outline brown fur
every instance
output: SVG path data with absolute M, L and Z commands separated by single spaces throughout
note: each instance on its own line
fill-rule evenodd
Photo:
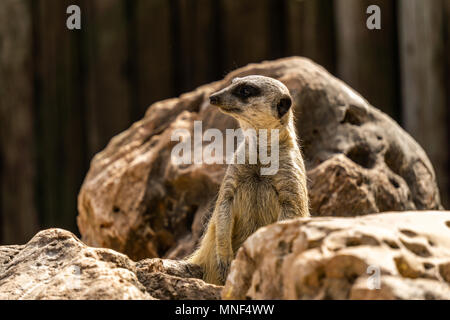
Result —
M 277 221 L 297 217 L 309 217 L 309 211 L 305 168 L 300 150 L 298 146 L 293 121 L 292 108 L 280 118 L 276 116 L 275 104 L 283 97 L 290 97 L 288 89 L 280 82 L 270 78 L 259 76 L 252 76 L 234 80 L 233 84 L 218 93 L 220 101 L 214 101 L 224 112 L 236 117 L 239 121 L 243 129 L 279 129 L 279 169 L 275 175 L 260 175 L 261 164 L 248 164 L 249 148 L 247 138 L 238 148 L 246 147 L 246 164 L 230 164 L 221 185 L 215 208 L 199 248 L 188 258 L 190 262 L 203 266 L 205 281 L 214 284 L 223 284 L 228 273 L 230 264 L 239 248 L 246 239 L 259 228 Z M 247 82 L 262 89 L 262 95 L 257 97 L 248 99 L 244 103 L 230 93 L 236 86 Z M 229 108 L 242 109 L 237 114 L 228 110 Z M 268 145 L 268 155 L 272 151 Z

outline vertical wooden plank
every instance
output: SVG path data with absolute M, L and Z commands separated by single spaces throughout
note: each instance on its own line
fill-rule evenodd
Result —
M 286 25 L 287 23 L 287 55 L 298 55 L 308 57 L 324 67 L 333 74 L 336 70 L 336 53 L 335 45 L 333 0 L 306 0 L 302 1 L 294 0 L 287 0 Z
M 445 45 L 445 55 L 447 58 L 447 62 L 445 74 L 446 78 L 446 94 L 447 116 L 446 120 L 447 134 L 447 141 L 450 141 L 450 1 L 444 1 L 445 11 L 445 20 L 446 24 L 445 29 L 446 34 Z M 443 204 L 446 209 L 450 209 L 450 181 L 447 181 L 447 185 L 446 189 L 441 191 Z M 447 163 L 447 167 L 446 176 L 450 178 L 450 147 L 448 142 L 447 147 L 443 148 L 448 157 L 446 159 Z
M 135 56 L 137 67 L 137 82 L 138 108 L 140 113 L 139 118 L 141 118 L 150 104 L 163 99 L 172 97 L 174 93 L 174 77 L 172 53 L 172 48 L 174 44 L 171 37 L 172 28 L 171 24 L 170 5 L 169 1 L 165 0 L 135 0 L 135 26 L 137 43 Z
M 126 4 L 124 0 L 98 0 L 92 1 L 88 0 L 84 2 L 85 12 L 85 26 L 84 30 L 86 74 L 87 80 L 86 85 L 89 155 L 91 157 L 105 147 L 111 138 L 127 128 L 131 122 L 130 81 L 128 71 L 128 49 Z
M 23 243 L 29 240 L 38 229 L 38 223 L 37 214 L 34 202 L 35 198 L 34 190 L 35 176 L 34 156 L 33 109 L 33 79 L 31 71 L 32 28 L 30 8 L 27 1 L 9 0 L 2 0 L 0 6 L 0 161 L 0 243 L 7 244 Z
M 43 227 L 60 227 L 76 231 L 75 221 L 76 211 L 76 197 L 85 169 L 83 165 L 84 158 L 83 137 L 83 104 L 81 80 L 81 70 L 79 50 L 80 40 L 80 31 L 74 31 L 66 29 L 66 10 L 69 5 L 75 4 L 79 5 L 80 1 L 58 0 L 47 0 L 45 1 L 31 1 L 33 8 L 33 28 L 36 34 L 34 50 L 36 71 L 35 81 L 36 103 L 37 107 L 35 116 L 37 160 L 38 170 L 37 175 L 38 181 L 37 196 Z
M 448 167 L 448 110 L 446 104 L 446 93 L 445 76 L 446 60 L 449 54 L 444 52 L 444 12 L 443 1 L 401 0 L 399 9 L 401 50 L 400 49 L 401 63 L 403 108 L 404 122 L 406 128 L 424 148 L 434 166 L 444 203 L 448 204 L 447 191 L 449 186 Z
M 335 9 L 337 49 L 337 75 L 362 94 L 369 102 L 398 121 L 400 115 L 398 78 L 396 36 L 397 29 L 395 19 L 395 2 L 390 0 L 335 0 Z M 366 21 L 369 16 L 366 12 L 369 5 L 378 5 L 381 10 L 381 30 L 369 30 L 366 26 Z
M 270 0 L 268 5 L 269 17 L 269 38 L 270 52 L 266 59 L 272 59 L 270 60 L 286 57 L 287 47 L 287 15 L 288 11 L 287 4 L 288 0 Z
M 178 5 L 179 18 L 178 16 L 179 39 L 174 40 L 180 42 L 180 49 L 176 58 L 180 60 L 180 70 L 176 70 L 180 73 L 180 90 L 183 92 L 189 91 L 202 84 L 215 80 L 217 70 L 216 66 L 218 62 L 216 59 L 217 50 L 214 50 L 215 44 L 219 43 L 218 35 L 214 26 L 216 22 L 214 18 L 214 2 L 207 0 L 199 0 L 195 1 L 187 0 L 179 0 L 174 4 Z
M 261 0 L 257 1 L 251 0 L 221 0 L 221 6 L 223 14 L 222 18 L 223 24 L 223 41 L 215 50 L 223 50 L 224 60 L 224 71 L 228 72 L 249 63 L 253 63 L 260 62 L 270 57 L 270 0 Z

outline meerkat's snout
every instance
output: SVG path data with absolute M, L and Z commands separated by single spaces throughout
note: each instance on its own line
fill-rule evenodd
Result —
M 233 114 L 240 113 L 242 110 L 235 102 L 230 95 L 227 88 L 224 89 L 211 95 L 209 99 L 210 99 L 210 104 L 219 107 L 222 112 L 233 115 Z

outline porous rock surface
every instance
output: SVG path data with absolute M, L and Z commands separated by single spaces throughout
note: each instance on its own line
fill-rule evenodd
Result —
M 309 182 L 309 190 L 312 216 L 354 216 L 396 210 L 435 210 L 441 207 L 434 171 L 423 149 L 389 117 L 372 106 L 357 93 L 318 65 L 305 58 L 294 57 L 248 65 L 229 74 L 224 80 L 209 84 L 176 98 L 158 102 L 150 106 L 144 118 L 111 140 L 107 147 L 93 158 L 78 199 L 78 225 L 84 242 L 93 246 L 111 248 L 124 253 L 136 260 L 151 257 L 181 258 L 192 252 L 202 233 L 226 168 L 226 164 L 206 164 L 176 165 L 170 161 L 171 150 L 178 141 L 171 141 L 171 136 L 175 129 L 186 128 L 192 133 L 194 121 L 201 120 L 203 129 L 216 128 L 222 131 L 239 127 L 234 119 L 221 113 L 207 101 L 210 94 L 228 85 L 234 77 L 256 74 L 277 78 L 287 85 L 294 99 L 296 125 L 304 154 Z
M 26 245 L 6 246 L 0 246 L 0 300 L 7 299 L 109 299 L 121 300 L 126 299 L 141 300 L 164 299 L 219 299 L 221 287 L 208 284 L 199 279 L 202 275 L 201 270 L 197 266 L 181 261 L 158 259 L 148 259 L 135 263 L 124 255 L 109 249 L 87 247 L 71 233 L 60 229 L 49 229 L 37 233 Z
M 450 299 L 450 212 L 425 212 L 401 212 L 377 214 L 350 218 L 333 217 L 302 218 L 277 223 L 260 229 L 246 240 L 232 263 L 229 275 L 222 293 L 223 299 Z

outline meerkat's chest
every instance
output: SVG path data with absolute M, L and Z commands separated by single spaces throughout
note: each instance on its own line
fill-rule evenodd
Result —
M 238 233 L 250 234 L 260 227 L 277 221 L 280 211 L 278 195 L 273 185 L 273 176 L 262 176 L 258 174 L 259 172 L 252 170 L 248 170 L 242 173 L 237 180 L 237 185 L 233 199 L 232 212 L 235 222 L 235 231 Z

